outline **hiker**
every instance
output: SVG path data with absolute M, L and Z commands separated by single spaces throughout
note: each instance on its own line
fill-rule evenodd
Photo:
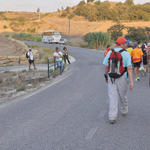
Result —
M 133 47 L 131 41 L 128 40 L 127 42 L 128 44 L 128 48 L 126 50 L 131 56 L 131 53 L 133 49 Z
M 111 50 L 111 46 L 109 45 L 108 44 L 104 54 L 106 56 L 109 51 Z
M 128 102 L 127 97 L 128 85 L 131 91 L 133 89 L 133 85 L 132 70 L 131 57 L 129 53 L 125 50 L 127 47 L 127 41 L 125 38 L 121 37 L 119 37 L 116 42 L 117 44 L 115 49 L 110 50 L 106 56 L 103 62 L 103 63 L 105 66 L 105 74 L 104 74 L 106 81 L 108 84 L 108 88 L 109 106 L 109 116 L 108 114 L 110 124 L 114 124 L 116 121 L 118 114 L 118 107 L 119 99 L 121 102 L 121 112 L 124 116 L 128 114 Z M 129 81 L 131 82 L 128 82 L 128 78 L 129 76 Z
M 137 43 L 135 43 L 134 46 L 135 48 L 132 50 L 131 55 L 134 68 L 134 72 L 135 76 L 136 79 L 134 80 L 139 81 L 140 80 L 139 73 L 140 75 L 140 71 L 139 71 L 141 64 L 143 60 L 143 53 L 141 49 L 139 47 Z
M 66 47 L 64 47 L 63 50 L 63 56 L 65 64 L 66 64 L 66 59 L 70 65 L 71 64 L 69 58 L 69 56 L 68 51 Z
M 28 52 L 26 54 L 26 58 L 28 59 L 29 65 L 29 70 L 31 70 L 31 66 L 33 63 L 34 69 L 35 71 L 36 69 L 34 57 L 32 51 L 31 47 Z
M 147 67 L 148 63 L 148 57 L 146 49 L 147 49 L 147 43 L 146 42 L 142 44 L 141 48 L 143 52 L 143 63 L 144 71 L 146 74 L 148 67 L 147 69 L 148 65 Z
M 56 61 L 57 65 L 60 70 L 60 76 L 62 74 L 63 70 L 63 65 L 62 61 L 63 55 L 59 48 L 57 47 L 56 46 L 56 50 L 53 55 L 53 56 Z

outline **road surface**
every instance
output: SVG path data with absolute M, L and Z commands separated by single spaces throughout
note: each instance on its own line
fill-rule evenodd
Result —
M 107 86 L 104 81 L 103 72 L 104 68 L 102 64 L 103 56 L 102 52 L 80 48 L 68 47 L 70 54 L 76 58 L 76 62 L 69 67 L 69 72 L 64 79 L 35 94 L 16 100 L 4 105 L 0 106 L 0 150 L 150 150 L 150 90 L 148 87 L 147 77 L 143 77 L 141 81 L 135 84 L 134 91 L 128 93 L 130 110 L 128 117 L 122 117 L 120 114 L 116 125 L 110 125 L 107 120 L 108 101 L 107 98 Z M 44 46 L 49 47 L 49 45 L 44 44 Z

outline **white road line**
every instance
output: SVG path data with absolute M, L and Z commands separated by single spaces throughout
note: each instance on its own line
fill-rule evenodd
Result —
M 96 133 L 98 129 L 98 127 L 95 127 L 90 130 L 85 138 L 87 140 L 92 140 L 92 139 Z

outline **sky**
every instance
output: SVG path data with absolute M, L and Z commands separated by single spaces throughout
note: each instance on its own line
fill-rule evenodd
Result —
M 0 11 L 31 11 L 35 12 L 39 6 L 40 10 L 41 8 L 41 12 L 51 12 L 55 11 L 59 8 L 60 9 L 63 5 L 64 9 L 66 6 L 73 6 L 79 3 L 82 0 L 0 0 Z M 143 3 L 150 2 L 150 0 L 134 0 L 135 3 Z M 110 0 L 113 1 L 120 1 L 124 2 L 126 0 Z M 100 0 L 102 1 L 104 0 Z

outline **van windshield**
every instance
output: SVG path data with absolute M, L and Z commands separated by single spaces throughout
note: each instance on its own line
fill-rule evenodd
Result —
M 44 32 L 43 35 L 46 36 L 59 35 L 60 35 L 60 33 L 55 31 L 53 32 Z

